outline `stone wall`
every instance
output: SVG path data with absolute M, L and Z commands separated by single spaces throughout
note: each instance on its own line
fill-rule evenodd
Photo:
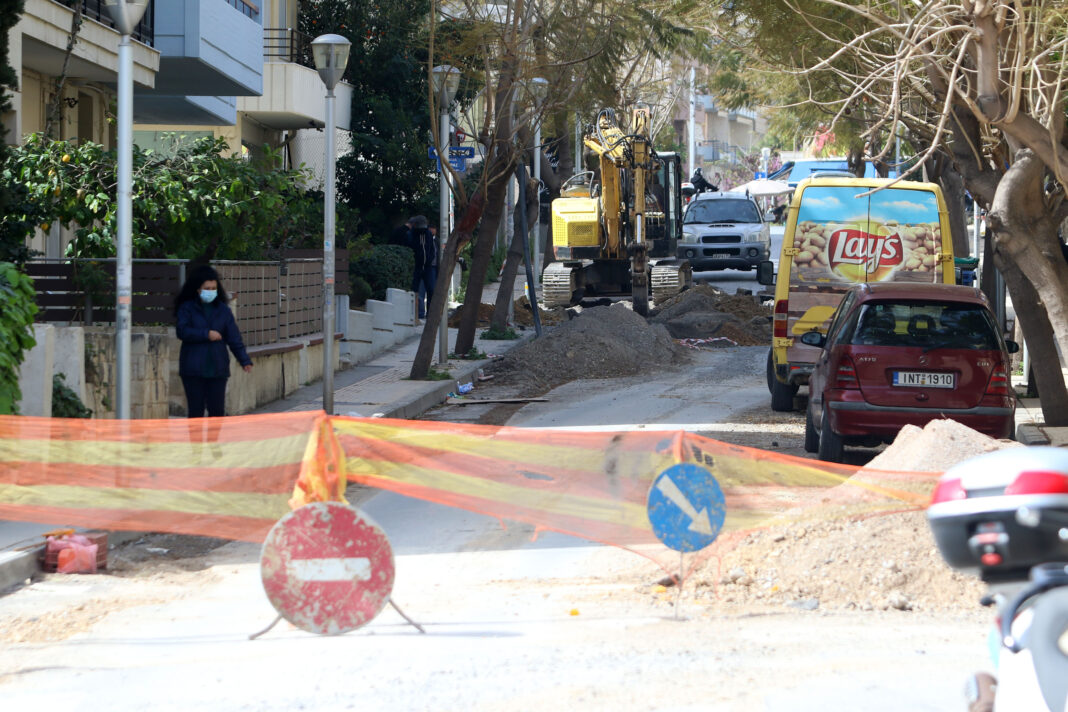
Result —
M 35 326 L 39 346 L 27 354 L 20 376 L 23 393 L 20 409 L 23 414 L 51 415 L 51 374 L 62 372 L 68 385 L 80 396 L 95 418 L 114 418 L 116 405 L 115 382 L 116 347 L 113 327 L 56 326 L 41 324 Z M 226 412 L 233 415 L 247 413 L 265 404 L 290 396 L 299 388 L 323 379 L 323 344 L 321 336 L 249 348 L 255 367 L 247 375 L 231 355 L 231 376 L 227 385 Z M 186 415 L 186 400 L 178 370 L 179 342 L 172 327 L 136 327 L 131 334 L 131 415 L 132 419 L 180 417 Z M 408 291 L 389 289 L 386 302 L 369 301 L 366 311 L 350 311 L 338 320 L 344 327 L 335 344 L 334 364 L 335 370 L 368 361 L 396 344 L 417 336 L 420 328 L 415 321 L 414 295 Z

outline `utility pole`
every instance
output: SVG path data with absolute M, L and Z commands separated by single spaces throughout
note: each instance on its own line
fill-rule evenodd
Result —
M 695 126 L 696 100 L 696 72 L 695 67 L 691 66 L 689 80 L 689 105 L 688 128 L 688 137 L 689 141 L 688 150 L 688 164 L 689 176 L 693 175 L 695 168 L 696 144 Z

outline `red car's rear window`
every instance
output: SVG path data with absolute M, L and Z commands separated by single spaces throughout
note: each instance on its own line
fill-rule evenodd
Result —
M 840 342 L 858 345 L 880 345 L 909 347 L 996 350 L 1001 348 L 994 323 L 987 309 L 975 304 L 921 302 L 870 302 L 861 306 L 858 317 L 853 323 L 851 332 L 842 334 Z

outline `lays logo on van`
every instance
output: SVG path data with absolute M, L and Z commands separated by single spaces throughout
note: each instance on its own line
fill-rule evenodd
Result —
M 878 234 L 855 228 L 842 228 L 831 233 L 828 247 L 829 267 L 851 281 L 880 281 L 887 278 L 904 260 L 904 248 L 901 238 L 896 232 L 891 234 Z

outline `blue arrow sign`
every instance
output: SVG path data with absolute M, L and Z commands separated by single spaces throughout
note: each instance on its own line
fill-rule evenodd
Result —
M 705 548 L 717 538 L 725 519 L 725 502 L 723 493 L 715 479 L 706 468 L 689 463 L 675 465 L 663 471 L 655 480 L 648 495 L 648 517 L 656 535 L 666 546 L 681 552 L 691 552 Z

